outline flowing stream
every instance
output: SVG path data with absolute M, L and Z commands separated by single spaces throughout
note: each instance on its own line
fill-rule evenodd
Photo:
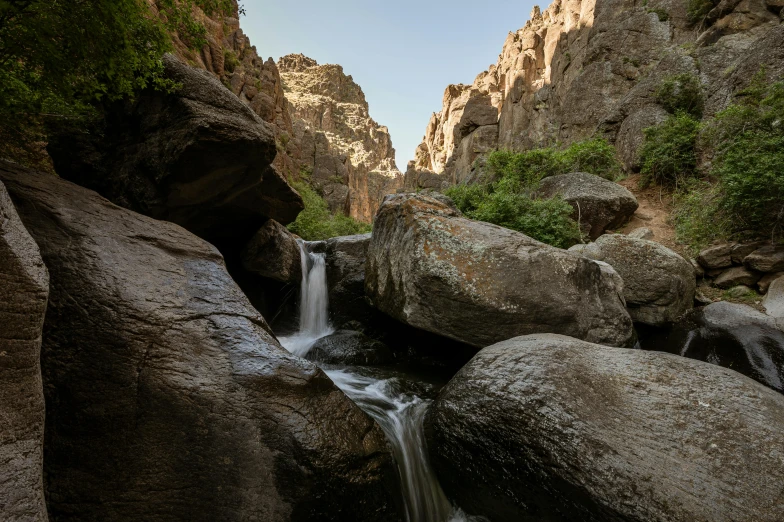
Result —
M 440 486 L 428 460 L 423 427 L 424 416 L 438 388 L 425 382 L 411 379 L 399 371 L 354 367 L 325 367 L 325 371 L 335 384 L 380 425 L 391 445 L 399 473 L 407 522 L 467 522 L 474 520 L 451 506 Z M 309 253 L 306 243 L 300 243 L 303 276 L 301 290 L 299 331 L 294 335 L 280 339 L 284 347 L 296 355 L 305 356 L 316 341 L 334 331 L 329 324 L 325 254 Z

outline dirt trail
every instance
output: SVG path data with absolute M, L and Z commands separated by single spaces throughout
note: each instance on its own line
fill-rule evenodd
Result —
M 671 220 L 671 216 L 673 208 L 673 198 L 671 192 L 659 187 L 650 187 L 646 189 L 639 189 L 640 174 L 634 174 L 619 183 L 632 192 L 639 202 L 639 208 L 632 218 L 619 232 L 627 234 L 638 228 L 649 228 L 654 234 L 653 240 L 685 256 L 685 249 L 684 245 L 677 243 L 674 225 Z

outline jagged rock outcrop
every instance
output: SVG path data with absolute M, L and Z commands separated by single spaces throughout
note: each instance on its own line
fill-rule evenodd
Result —
M 605 347 L 557 335 L 533 335 L 504 341 L 481 351 L 441 392 L 427 414 L 425 425 L 431 458 L 446 493 L 468 512 L 484 515 L 491 520 L 512 520 L 653 522 L 657 521 L 772 522 L 784 519 L 781 491 L 784 475 L 779 448 L 784 444 L 784 397 L 732 370 L 669 354 Z
M 386 193 L 393 193 L 403 185 L 403 177 L 395 163 L 395 151 L 387 128 L 379 125 L 370 118 L 368 104 L 362 90 L 350 76 L 345 75 L 341 66 L 332 64 L 320 65 L 314 60 L 302 55 L 288 55 L 280 59 L 277 64 L 280 71 L 285 93 L 295 125 L 295 134 L 301 143 L 301 159 L 303 167 L 310 170 L 312 183 L 323 192 L 333 209 L 346 211 L 348 215 L 370 223 Z
M 252 273 L 284 283 L 299 283 L 302 278 L 301 252 L 295 236 L 285 227 L 273 220 L 269 220 L 255 234 L 241 252 L 241 257 L 243 268 Z
M 43 325 L 49 291 L 49 276 L 38 247 L 22 223 L 4 185 L 0 181 L 0 519 L 7 522 L 40 522 L 48 520 L 43 487 L 43 447 L 45 410 L 40 361 Z
M 395 469 L 382 431 L 320 369 L 282 349 L 266 324 L 228 274 L 218 250 L 175 224 L 158 221 L 115 206 L 95 193 L 55 177 L 0 162 L 0 173 L 25 225 L 38 244 L 52 281 L 43 339 L 42 362 L 47 408 L 44 463 L 48 506 L 53 520 L 134 520 L 399 520 L 395 510 Z
M 609 266 L 572 253 L 543 244 L 523 234 L 491 224 L 467 219 L 442 196 L 444 201 L 422 194 L 401 194 L 387 197 L 377 215 L 365 265 L 365 288 L 367 296 L 377 309 L 408 325 L 481 348 L 518 335 L 549 332 L 562 334 L 615 346 L 627 346 L 633 335 L 632 322 L 625 308 L 620 278 Z
M 272 165 L 276 152 L 274 137 L 269 125 L 235 97 L 216 79 L 203 71 L 184 64 L 171 54 L 163 58 L 166 76 L 181 86 L 175 94 L 148 91 L 141 94 L 132 102 L 118 104 L 109 109 L 100 129 L 79 133 L 71 130 L 51 139 L 48 148 L 58 174 L 66 179 L 95 190 L 117 204 L 152 217 L 173 222 L 210 241 L 228 237 L 248 238 L 269 218 L 285 223 L 292 222 L 303 207 L 302 198 Z
M 631 3 L 620 0 L 556 0 L 543 12 L 536 6 L 525 26 L 507 37 L 497 63 L 477 76 L 472 85 L 451 85 L 445 90 L 442 112 L 433 115 L 426 129 L 424 141 L 416 150 L 416 168 L 447 174 L 454 183 L 464 181 L 471 176 L 471 166 L 479 151 L 494 147 L 521 150 L 557 141 L 566 144 L 599 133 L 616 145 L 626 168 L 636 168 L 643 129 L 661 121 L 667 115 L 654 96 L 663 78 L 683 73 L 698 75 L 706 93 L 706 115 L 712 114 L 729 104 L 734 93 L 746 86 L 763 64 L 772 79 L 784 74 L 784 29 L 778 8 L 772 8 L 763 0 L 721 2 L 704 21 L 693 25 L 688 20 L 686 2 L 665 0 Z

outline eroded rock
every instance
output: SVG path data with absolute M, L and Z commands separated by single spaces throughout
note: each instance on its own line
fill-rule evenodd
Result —
M 656 242 L 632 238 L 627 236 L 608 234 L 598 238 L 596 242 L 585 245 L 577 245 L 570 249 L 592 259 L 608 263 L 619 274 L 623 281 L 623 293 L 629 313 L 635 322 L 651 325 L 662 325 L 673 322 L 693 307 L 696 285 L 695 274 L 691 263 L 673 251 Z
M 49 276 L 38 247 L 22 223 L 4 185 L 0 181 L 0 520 L 11 522 L 48 520 L 43 487 L 43 446 L 45 407 L 41 377 L 40 354 L 43 325 L 49 291 Z
M 260 276 L 286 283 L 299 283 L 302 277 L 300 249 L 295 237 L 284 226 L 273 220 L 268 220 L 252 238 L 242 251 L 242 264 L 245 269 Z
M 2 163 L 0 175 L 49 267 L 52 287 L 44 334 L 42 361 L 47 403 L 46 444 L 47 503 L 53 518 L 60 520 L 211 520 L 398 520 L 394 507 L 394 468 L 382 431 L 313 364 L 293 356 L 280 347 L 266 323 L 228 275 L 218 250 L 176 225 L 154 220 L 118 207 L 90 191 L 53 177 Z
M 425 426 L 432 462 L 448 496 L 470 513 L 479 513 L 492 520 L 609 521 L 711 520 L 716 522 L 778 520 L 784 518 L 784 504 L 780 500 L 780 486 L 784 481 L 779 448 L 784 447 L 784 397 L 731 370 L 669 354 L 604 347 L 557 335 L 533 335 L 504 341 L 483 350 L 448 383 L 428 413 Z
M 479 347 L 518 335 L 536 332 L 557 332 L 618 346 L 628 344 L 633 334 L 631 321 L 625 309 L 616 274 L 612 270 L 586 258 L 543 244 L 517 232 L 494 225 L 465 219 L 454 207 L 427 195 L 402 194 L 387 197 L 377 216 L 367 255 L 365 290 L 375 307 L 398 320 L 420 329 Z

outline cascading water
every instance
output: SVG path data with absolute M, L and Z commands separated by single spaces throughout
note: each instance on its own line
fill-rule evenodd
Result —
M 431 401 L 420 396 L 435 393 L 433 387 L 418 383 L 420 388 L 414 391 L 405 378 L 395 375 L 380 376 L 378 370 L 372 373 L 369 369 L 328 367 L 324 369 L 333 382 L 380 425 L 390 443 L 398 467 L 408 522 L 467 522 L 471 519 L 452 507 L 443 492 L 429 463 L 425 445 L 423 425 L 424 416 Z M 296 355 L 305 356 L 317 340 L 333 332 L 328 321 L 328 305 L 325 255 L 310 253 L 305 242 L 301 244 L 303 278 L 301 289 L 300 312 L 300 331 L 292 336 L 279 339 L 283 346 Z

